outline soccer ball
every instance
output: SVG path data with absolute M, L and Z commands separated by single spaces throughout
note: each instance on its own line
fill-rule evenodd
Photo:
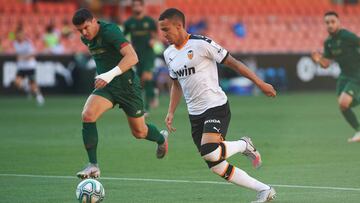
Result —
M 80 203 L 96 203 L 100 202 L 104 199 L 105 195 L 105 191 L 104 188 L 100 182 L 94 179 L 85 179 L 79 183 L 76 189 L 76 196 Z

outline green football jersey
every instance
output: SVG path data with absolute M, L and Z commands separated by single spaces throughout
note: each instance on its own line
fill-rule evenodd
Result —
M 157 32 L 157 28 L 156 23 L 151 17 L 147 16 L 146 16 L 139 20 L 133 17 L 130 17 L 124 24 L 124 35 L 130 34 L 132 44 L 138 54 L 153 52 L 153 50 L 149 43 L 151 39 L 151 33 L 153 32 Z
M 94 59 L 96 64 L 96 72 L 99 74 L 106 72 L 117 66 L 120 61 L 123 57 L 120 53 L 120 49 L 128 44 L 128 42 L 119 28 L 116 24 L 108 23 L 102 21 L 98 21 L 100 28 L 98 34 L 91 40 L 81 37 L 82 42 L 87 46 L 89 50 L 91 55 Z M 114 78 L 108 85 L 113 86 L 121 86 L 121 84 L 125 82 L 130 82 L 133 78 L 132 69 L 129 70 L 121 75 Z
M 324 45 L 324 57 L 327 58 L 332 59 L 339 63 L 341 71 L 341 75 L 340 76 L 348 78 L 354 80 L 360 81 L 360 38 L 353 33 L 345 29 L 340 29 L 335 35 L 331 35 L 325 40 Z

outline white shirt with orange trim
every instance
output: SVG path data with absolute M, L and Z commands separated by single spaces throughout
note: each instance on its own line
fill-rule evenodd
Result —
M 216 63 L 221 63 L 225 60 L 229 53 L 229 52 L 213 41 L 206 37 L 198 35 L 189 35 L 188 40 L 184 43 L 182 47 L 175 47 L 175 45 L 171 45 L 165 50 L 164 55 L 166 63 L 169 69 L 169 73 L 171 78 L 179 81 L 184 95 L 188 110 L 190 115 L 199 115 L 211 108 L 223 105 L 227 102 L 227 97 L 219 85 L 218 71 Z

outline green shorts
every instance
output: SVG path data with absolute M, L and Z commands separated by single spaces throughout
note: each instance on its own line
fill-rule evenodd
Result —
M 146 54 L 139 54 L 138 57 L 139 57 L 139 61 L 137 65 L 136 66 L 136 71 L 137 75 L 141 78 L 142 73 L 145 72 L 152 72 L 154 67 L 155 56 L 156 55 L 152 53 L 148 53 Z
M 339 96 L 344 92 L 348 94 L 353 97 L 352 107 L 353 106 L 360 104 L 360 82 L 355 81 L 348 78 L 343 77 L 339 77 L 337 81 L 336 93 L 338 97 Z
M 112 86 L 108 85 L 101 89 L 96 89 L 91 93 L 105 98 L 112 102 L 114 106 L 118 104 L 120 109 L 121 107 L 123 110 L 127 115 L 127 116 L 136 118 L 144 115 L 144 104 L 143 104 L 141 88 L 138 82 L 130 83 L 129 81 L 129 83 L 126 87 L 124 86 L 120 87 L 116 86 Z

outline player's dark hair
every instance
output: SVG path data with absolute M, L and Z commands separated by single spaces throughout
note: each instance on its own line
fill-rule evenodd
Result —
M 324 17 L 329 16 L 337 16 L 335 17 L 339 18 L 339 15 L 334 11 L 329 11 L 325 13 L 324 16 Z
M 167 19 L 172 19 L 176 18 L 180 20 L 182 23 L 183 27 L 185 27 L 185 15 L 179 10 L 175 8 L 168 8 L 170 9 L 166 9 L 161 15 L 160 14 L 159 21 Z
M 75 25 L 80 25 L 84 23 L 85 21 L 92 20 L 94 18 L 90 11 L 89 10 L 85 8 L 80 8 L 82 9 L 77 10 L 74 15 L 72 19 L 72 23 Z
M 132 4 L 134 4 L 136 2 L 140 2 L 141 5 L 144 5 L 144 0 L 132 0 Z

